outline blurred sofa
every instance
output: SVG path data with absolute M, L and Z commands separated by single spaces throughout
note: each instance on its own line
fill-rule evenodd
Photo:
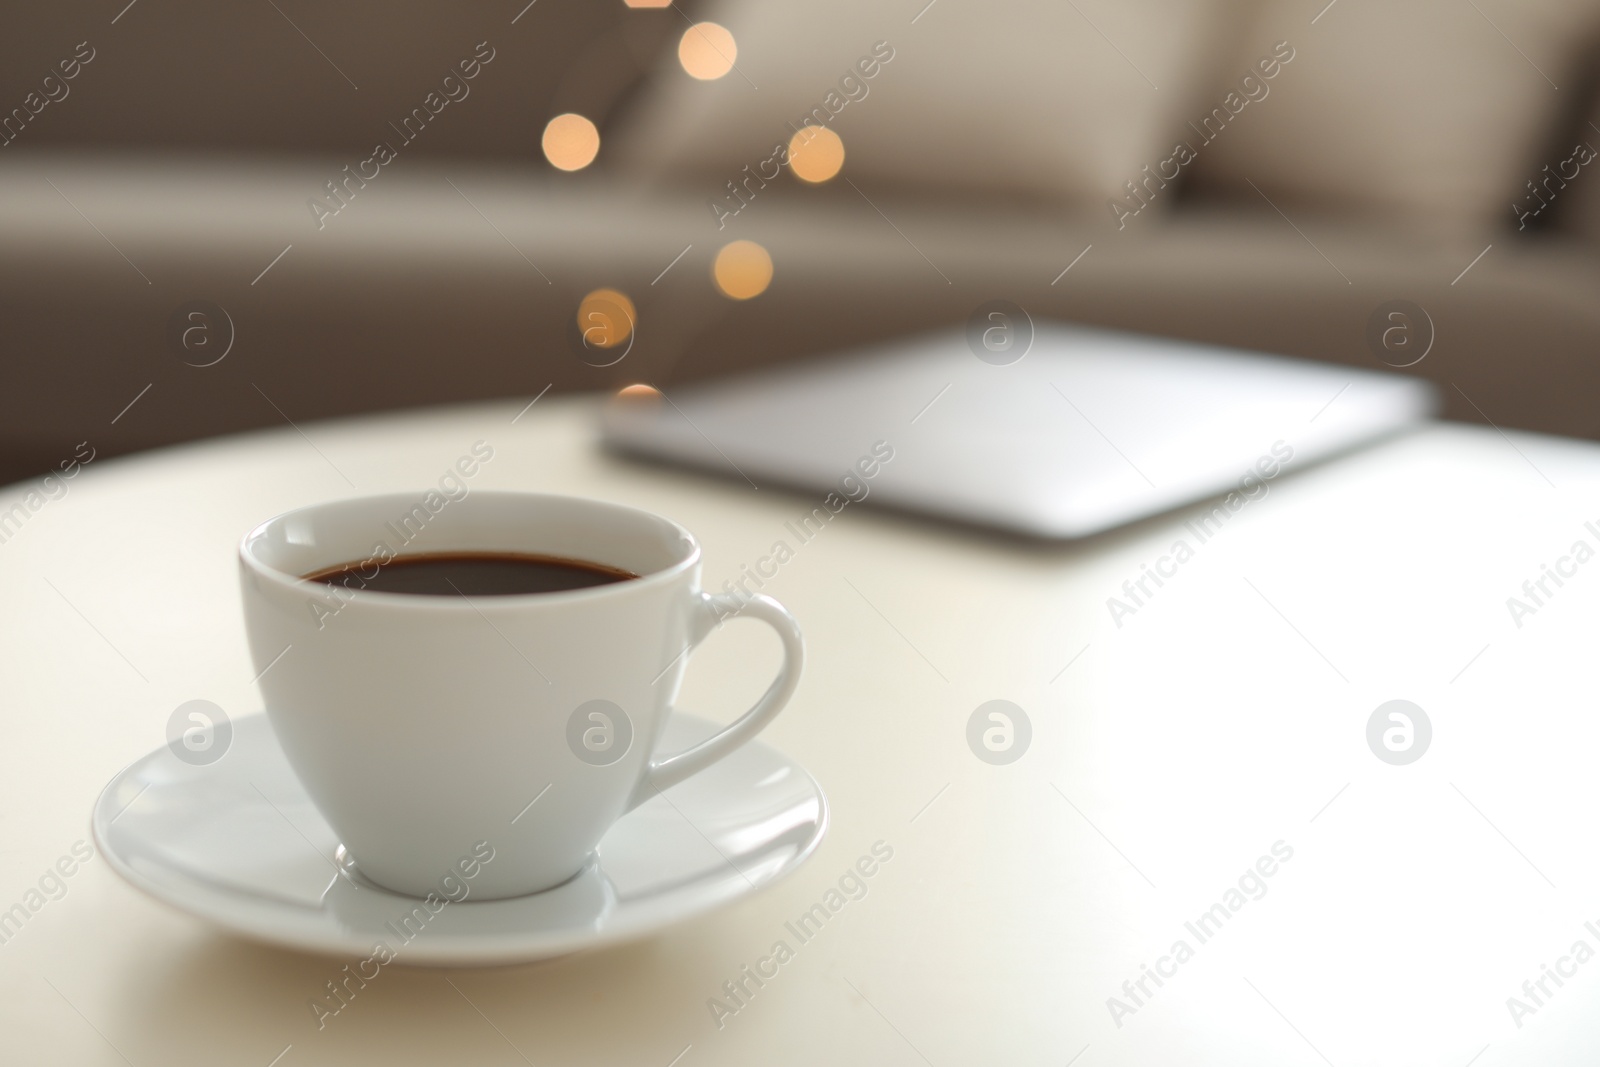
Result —
M 1030 313 L 1366 367 L 1398 362 L 1371 342 L 1373 314 L 1396 299 L 1421 307 L 1408 372 L 1440 383 L 1448 417 L 1599 438 L 1600 172 L 1600 4 L 1567 0 L 1112 0 L 876 3 L 715 1 L 656 8 L 561 0 L 481 5 L 139 2 L 16 11 L 0 48 L 0 480 L 52 468 L 86 439 L 103 456 L 216 433 L 396 407 L 651 382 L 660 388 L 967 318 L 982 302 L 1006 298 Z M 582 345 L 576 314 L 585 293 L 605 286 L 627 294 L 638 316 L 626 357 L 602 367 Z M 770 287 L 747 301 L 724 297 L 709 275 L 715 253 L 734 239 L 759 242 L 775 264 Z M 545 122 L 564 111 L 593 118 L 602 138 L 594 165 L 569 173 L 549 165 L 539 147 Z M 838 177 L 816 184 L 796 179 L 782 149 L 808 124 L 836 132 L 846 153 Z M 703 81 L 684 72 L 678 43 L 703 19 L 728 28 L 738 49 L 725 76 Z M 221 311 L 202 350 L 178 343 L 196 301 Z

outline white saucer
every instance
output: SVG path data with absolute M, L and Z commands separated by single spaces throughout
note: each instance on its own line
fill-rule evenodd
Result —
M 517 899 L 452 903 L 400 933 L 400 921 L 422 902 L 378 888 L 342 864 L 340 845 L 290 769 L 264 714 L 234 720 L 231 745 L 219 761 L 190 767 L 163 745 L 119 773 L 99 796 L 91 821 L 94 836 L 111 867 L 134 886 L 166 903 L 255 940 L 317 953 L 369 957 L 380 940 L 394 952 L 394 962 L 438 966 L 496 965 L 531 961 L 641 937 L 744 896 L 791 873 L 815 850 L 826 830 L 827 808 L 821 788 L 800 765 L 757 741 L 626 815 L 608 832 L 586 870 L 559 888 Z M 668 720 L 660 749 L 679 752 L 715 732 L 717 725 L 679 712 Z

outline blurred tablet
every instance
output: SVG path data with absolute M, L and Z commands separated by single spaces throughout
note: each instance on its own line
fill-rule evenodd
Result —
M 872 503 L 1054 539 L 1077 539 L 1202 499 L 1221 496 L 1220 506 L 1234 511 L 1265 493 L 1263 484 L 1316 461 L 1413 426 L 1433 414 L 1437 401 L 1432 385 L 1419 379 L 1160 339 L 1038 322 L 1024 323 L 991 351 L 973 329 L 933 333 L 852 351 L 837 358 L 666 391 L 664 396 L 636 387 L 605 410 L 603 440 L 624 453 L 684 464 L 755 484 L 848 495 Z

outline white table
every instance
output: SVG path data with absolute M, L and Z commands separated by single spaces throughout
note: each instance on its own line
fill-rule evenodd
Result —
M 1517 1027 L 1505 1002 L 1600 927 L 1594 668 L 1600 562 L 1586 563 L 1518 629 L 1505 602 L 1580 538 L 1599 548 L 1600 449 L 1591 444 L 1444 425 L 1273 483 L 1118 629 L 1104 602 L 1183 535 L 1183 515 L 1160 518 L 1079 548 L 1025 544 L 851 506 L 768 583 L 806 627 L 811 663 L 795 702 L 766 735 L 816 774 L 833 805 L 829 838 L 805 868 L 775 889 L 640 944 L 521 968 L 448 972 L 391 967 L 320 1033 L 308 1004 L 338 962 L 244 943 L 142 897 L 92 858 L 0 950 L 0 1057 L 9 1063 L 177 1065 L 426 1064 L 1066 1064 L 1477 1065 L 1591 1063 L 1600 1057 L 1600 960 L 1587 962 Z M 267 516 L 313 500 L 428 485 L 479 438 L 496 449 L 474 484 L 585 493 L 659 510 L 700 533 L 713 587 L 756 558 L 817 500 L 624 463 L 592 447 L 593 400 L 544 400 L 515 420 L 525 401 L 289 429 L 92 464 L 0 546 L 0 689 L 5 717 L 0 752 L 0 910 L 12 906 L 81 838 L 95 794 L 116 769 L 158 745 L 175 706 L 203 697 L 238 715 L 258 708 L 240 620 L 233 551 L 241 531 Z M 706 1005 L 879 840 L 894 858 L 720 1030 Z M 763 687 L 778 657 L 771 635 L 742 623 L 715 635 L 691 665 L 684 706 L 727 718 Z M 1366 746 L 1368 716 L 1395 697 L 1417 702 L 1433 722 L 1432 748 L 1409 766 L 1384 764 Z M 1028 712 L 1032 745 L 1017 763 L 990 766 L 968 749 L 965 726 L 978 704 L 1003 697 Z M 1204 945 L 1185 930 L 1280 840 L 1294 853 Z M 1182 937 L 1193 953 L 1119 1026 L 1106 1003 Z

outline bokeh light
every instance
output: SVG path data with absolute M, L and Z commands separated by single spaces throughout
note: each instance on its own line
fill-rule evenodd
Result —
M 839 173 L 845 158 L 845 152 L 842 140 L 837 133 L 825 127 L 808 125 L 796 132 L 789 144 L 788 152 L 791 169 L 796 176 L 808 182 L 819 183 L 832 178 Z
M 637 9 L 659 9 L 666 8 L 671 6 L 672 0 L 625 0 L 626 6 Z
M 575 113 L 564 113 L 550 120 L 543 133 L 542 148 L 546 157 L 553 166 L 565 171 L 577 171 L 587 166 L 597 157 L 600 141 L 598 129 L 590 119 Z
M 713 265 L 713 278 L 718 288 L 728 297 L 739 300 L 750 299 L 764 292 L 770 284 L 773 274 L 773 262 L 767 250 L 758 243 L 747 240 L 738 240 L 726 245 L 718 252 Z
M 658 389 L 647 384 L 635 383 L 624 387 L 618 390 L 614 396 L 614 402 L 620 405 L 625 405 L 631 408 L 650 407 L 659 405 L 662 395 Z
M 625 343 L 632 336 L 637 320 L 636 310 L 631 300 L 623 293 L 615 289 L 601 288 L 590 292 L 581 300 L 577 314 L 577 322 L 583 345 L 588 348 L 607 349 Z
M 701 22 L 690 27 L 680 40 L 678 54 L 680 62 L 687 73 L 700 80 L 714 80 L 725 76 L 733 67 L 737 57 L 737 46 L 732 34 L 723 26 L 710 22 Z

